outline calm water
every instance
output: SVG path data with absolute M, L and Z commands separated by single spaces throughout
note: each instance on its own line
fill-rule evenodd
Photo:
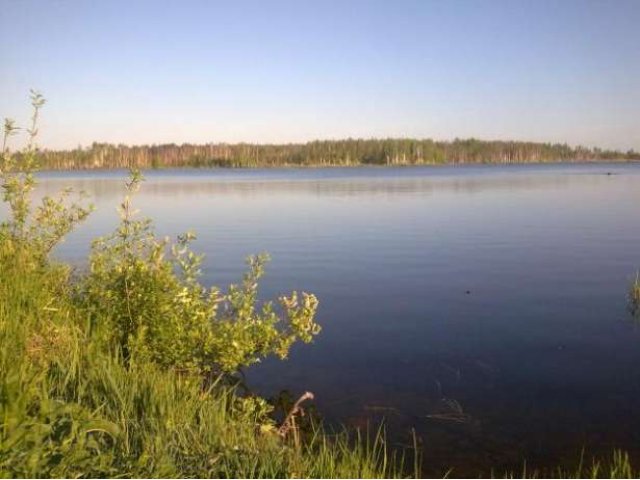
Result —
M 640 331 L 626 311 L 626 289 L 640 263 L 640 165 L 499 166 L 495 167 L 150 172 L 135 205 L 155 220 L 159 233 L 172 235 L 193 228 L 199 233 L 195 248 L 206 254 L 205 281 L 221 285 L 240 279 L 245 255 L 267 250 L 273 257 L 263 286 L 264 297 L 296 289 L 314 292 L 320 299 L 319 321 L 325 329 L 314 345 L 295 348 L 289 362 L 267 362 L 249 371 L 249 384 L 266 396 L 287 388 L 297 395 L 306 390 L 315 392 L 319 410 L 328 421 L 358 426 L 385 418 L 393 441 L 402 445 L 413 426 L 425 445 L 427 472 L 438 472 L 454 465 L 454 475 L 503 468 L 519 468 L 526 457 L 528 465 L 546 465 L 577 458 L 584 447 L 588 456 L 623 447 L 640 458 Z M 42 190 L 52 191 L 68 185 L 88 191 L 99 210 L 57 251 L 60 256 L 82 263 L 90 239 L 115 227 L 115 207 L 122 194 L 124 172 L 80 173 L 44 173 Z

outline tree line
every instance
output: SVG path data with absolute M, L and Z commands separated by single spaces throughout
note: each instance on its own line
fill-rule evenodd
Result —
M 171 144 L 132 146 L 95 143 L 88 147 L 69 150 L 43 150 L 39 152 L 40 166 L 46 169 L 83 169 L 193 167 L 234 167 L 239 168 L 293 166 L 421 165 L 494 163 L 498 164 L 597 161 L 625 161 L 640 160 L 640 153 L 633 150 L 625 152 L 559 144 L 513 141 L 486 141 L 475 139 L 456 139 L 452 141 L 437 141 L 429 139 L 391 139 L 362 139 L 328 140 L 286 144 L 212 143 L 198 145 L 194 144 Z

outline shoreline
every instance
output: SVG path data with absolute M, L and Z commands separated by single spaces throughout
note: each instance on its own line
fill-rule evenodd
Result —
M 296 164 L 246 166 L 231 165 L 227 166 L 212 165 L 208 166 L 183 165 L 177 166 L 148 166 L 132 165 L 128 167 L 106 167 L 102 166 L 74 168 L 40 168 L 39 173 L 66 172 L 90 172 L 127 171 L 131 168 L 137 168 L 143 171 L 177 171 L 181 170 L 188 171 L 232 171 L 283 170 L 349 170 L 372 169 L 376 170 L 395 169 L 430 168 L 438 169 L 443 168 L 498 167 L 518 167 L 529 166 L 533 167 L 550 166 L 570 166 L 617 165 L 621 166 L 634 165 L 640 165 L 640 160 L 630 159 L 617 159 L 613 160 L 605 159 L 595 160 L 558 161 L 542 162 L 470 162 L 395 164 L 382 165 L 358 164 L 349 165 L 337 164 L 300 165 Z

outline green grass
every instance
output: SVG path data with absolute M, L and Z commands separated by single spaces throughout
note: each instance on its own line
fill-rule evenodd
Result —
M 318 428 L 299 446 L 277 435 L 272 424 L 254 410 L 242 408 L 242 399 L 231 389 L 215 384 L 204 390 L 201 376 L 180 374 L 151 362 L 124 362 L 117 350 L 109 348 L 96 325 L 108 319 L 92 318 L 77 300 L 69 267 L 33 257 L 27 249 L 19 249 L 0 238 L 0 477 L 213 477 L 268 478 L 291 477 L 333 478 L 364 478 L 420 476 L 420 459 L 405 462 L 403 452 L 388 451 L 383 433 L 360 435 L 356 432 L 331 435 Z M 583 462 L 575 469 L 540 470 L 524 468 L 508 477 L 535 478 L 626 478 L 638 476 L 625 452 L 615 452 L 611 458 L 593 462 Z M 637 280 L 632 289 L 637 294 L 640 286 Z M 500 471 L 486 474 L 501 477 Z
M 225 382 L 235 371 L 273 353 L 285 358 L 293 341 L 309 342 L 320 330 L 313 320 L 318 300 L 311 294 L 280 297 L 284 319 L 276 314 L 271 304 L 256 306 L 257 286 L 264 260 L 254 257 L 241 285 L 231 286 L 224 297 L 217 289 L 206 289 L 197 280 L 201 258 L 187 248 L 192 235 L 182 235 L 174 245 L 156 238 L 149 221 L 133 219 L 129 196 L 137 189 L 142 176 L 133 171 L 127 194 L 120 208 L 121 223 L 113 235 L 93 243 L 88 273 L 72 281 L 70 266 L 51 263 L 47 254 L 75 225 L 86 218 L 90 210 L 68 200 L 68 191 L 57 198 L 46 197 L 36 206 L 30 197 L 35 185 L 37 120 L 45 99 L 35 91 L 30 92 L 33 111 L 25 149 L 17 157 L 7 147 L 7 140 L 19 131 L 12 120 L 5 120 L 0 169 L 2 196 L 10 214 L 0 222 L 0 477 L 356 477 L 399 477 L 405 472 L 402 458 L 388 451 L 382 434 L 350 437 L 345 432 L 330 436 L 317 426 L 307 430 L 301 443 L 294 426 L 293 435 L 279 431 L 265 399 L 239 395 Z
M 35 262 L 13 250 L 9 256 L 0 249 L 0 415 L 2 426 L 0 433 L 0 477 L 276 477 L 361 478 L 420 476 L 420 462 L 403 462 L 402 455 L 387 450 L 383 435 L 329 435 L 319 429 L 299 447 L 275 434 L 258 415 L 238 409 L 238 398 L 232 390 L 215 385 L 204 391 L 200 378 L 179 375 L 150 363 L 125 365 L 117 353 L 105 351 L 99 338 L 95 338 L 86 314 L 74 304 L 68 267 Z M 526 468 L 510 477 L 603 478 L 625 478 L 638 476 L 625 453 L 615 452 L 610 460 L 581 465 L 573 471 L 558 469 L 543 471 Z
M 554 478 L 569 479 L 592 478 L 610 478 L 615 479 L 634 478 L 638 477 L 639 472 L 635 471 L 632 466 L 631 462 L 627 453 L 620 451 L 614 451 L 610 458 L 603 460 L 593 460 L 587 464 L 582 458 L 575 469 L 560 468 L 546 469 L 541 470 L 537 469 L 530 469 L 525 465 L 520 473 L 516 475 L 512 474 L 505 478 Z
M 305 430 L 302 441 L 280 433 L 264 399 L 242 396 L 220 380 L 274 352 L 283 359 L 294 340 L 310 341 L 320 330 L 313 320 L 318 300 L 312 295 L 281 297 L 286 320 L 284 330 L 270 303 L 256 310 L 257 284 L 263 263 L 255 256 L 241 286 L 230 286 L 229 294 L 221 298 L 217 290 L 206 290 L 196 281 L 201 258 L 188 250 L 188 234 L 171 247 L 155 237 L 148 221 L 133 221 L 127 195 L 121 207 L 121 224 L 113 236 L 94 243 L 88 274 L 74 283 L 69 265 L 51 263 L 47 253 L 90 212 L 78 204 L 46 197 L 38 207 L 32 205 L 30 195 L 34 187 L 36 124 L 44 99 L 38 92 L 32 92 L 33 115 L 26 148 L 17 162 L 9 150 L 4 147 L 0 165 L 4 200 L 12 214 L 0 224 L 0 477 L 80 477 L 349 478 L 394 478 L 421 475 L 421 458 L 416 437 L 407 463 L 403 452 L 389 450 L 381 429 L 373 434 L 347 433 L 329 434 L 317 425 Z M 557 469 L 548 472 L 524 469 L 519 477 L 599 477 L 624 478 L 636 475 L 626 454 L 616 451 L 609 462 L 581 465 L 573 472 Z M 631 304 L 637 314 L 640 297 L 640 283 L 637 279 L 631 290 Z M 5 120 L 3 145 L 17 130 L 12 120 Z M 134 191 L 141 176 L 134 173 L 128 191 Z M 173 262 L 165 259 L 168 249 L 174 256 Z
M 72 301 L 67 269 L 59 266 L 26 264 L 15 257 L 4 256 L 0 261 L 0 415 L 2 423 L 0 438 L 0 476 L 16 477 L 318 477 L 399 477 L 403 472 L 402 460 L 387 451 L 381 434 L 373 438 L 348 438 L 346 434 L 328 435 L 319 430 L 299 448 L 279 436 L 253 412 L 243 412 L 233 391 L 215 386 L 203 391 L 201 379 L 191 376 L 182 376 L 149 363 L 124 366 L 117 353 L 107 353 L 93 336 L 88 320 Z

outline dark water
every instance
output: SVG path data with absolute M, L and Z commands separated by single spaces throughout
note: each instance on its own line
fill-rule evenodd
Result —
M 262 291 L 266 297 L 298 288 L 317 294 L 321 301 L 319 320 L 324 330 L 314 345 L 296 347 L 288 362 L 269 361 L 249 371 L 249 383 L 264 395 L 288 388 L 296 395 L 308 389 L 316 394 L 319 411 L 330 421 L 359 427 L 384 418 L 395 444 L 407 442 L 413 426 L 424 444 L 426 472 L 435 473 L 454 467 L 453 475 L 508 468 L 519 470 L 525 458 L 529 466 L 546 466 L 578 459 L 583 447 L 586 455 L 609 454 L 613 448 L 623 448 L 640 458 L 640 328 L 633 324 L 626 308 L 626 290 L 640 264 L 640 164 L 431 168 L 150 172 L 135 205 L 156 221 L 159 233 L 172 235 L 193 228 L 199 233 L 195 248 L 207 254 L 205 280 L 220 285 L 240 279 L 245 255 L 265 250 L 273 256 Z M 88 191 L 99 209 L 58 252 L 63 257 L 82 262 L 90 238 L 110 230 L 116 223 L 115 206 L 121 197 L 124 172 L 96 173 L 44 173 L 43 190 L 55 190 L 68 185 Z

